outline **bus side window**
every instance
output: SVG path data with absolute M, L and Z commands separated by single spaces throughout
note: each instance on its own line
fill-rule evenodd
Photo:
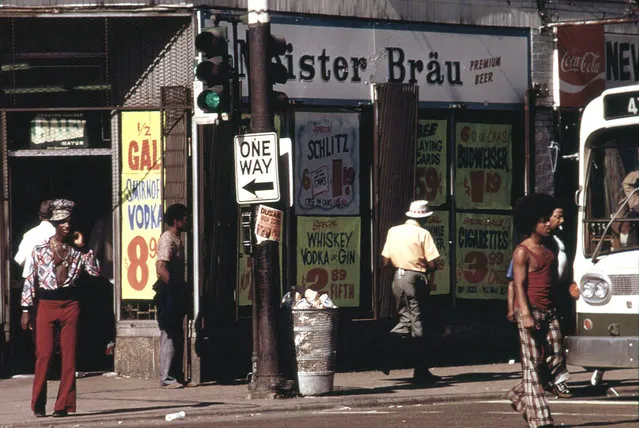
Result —
M 619 217 L 621 219 L 635 219 L 639 217 L 639 195 L 634 190 L 639 184 L 639 170 L 635 170 L 626 175 L 621 184 L 623 195 L 621 202 L 628 198 L 624 210 Z M 638 242 L 637 235 L 637 227 L 636 223 L 629 221 L 614 222 L 612 226 L 614 233 L 614 239 L 613 247 L 614 249 L 637 245 Z

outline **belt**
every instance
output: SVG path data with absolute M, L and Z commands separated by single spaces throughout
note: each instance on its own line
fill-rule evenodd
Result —
M 397 273 L 400 278 L 405 275 L 406 272 L 412 272 L 420 274 L 426 274 L 426 272 L 420 271 L 411 270 L 402 268 L 398 268 L 397 271 Z
M 38 299 L 45 300 L 78 300 L 78 292 L 75 286 L 68 286 L 51 290 L 39 288 L 36 293 Z

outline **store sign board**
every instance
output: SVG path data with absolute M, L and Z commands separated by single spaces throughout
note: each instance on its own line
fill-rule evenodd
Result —
M 35 149 L 64 148 L 62 149 L 85 148 L 89 146 L 88 141 L 87 122 L 82 113 L 41 113 L 31 120 L 30 129 L 30 148 Z
M 295 112 L 296 167 L 294 180 L 295 190 L 295 212 L 299 215 L 356 215 L 360 213 L 360 197 L 359 114 L 355 113 Z
M 446 294 L 450 294 L 450 265 L 449 226 L 449 212 L 437 210 L 434 214 L 427 218 L 424 226 L 430 233 L 440 256 L 436 259 L 437 271 L 426 274 L 430 291 L 432 295 Z
M 585 105 L 600 94 L 605 88 L 605 73 L 604 32 L 603 25 L 590 25 L 586 26 L 564 26 L 557 29 L 558 76 L 559 84 L 559 104 L 563 107 L 580 107 Z
M 456 217 L 457 231 L 456 230 L 457 242 L 455 249 L 456 253 L 455 282 L 457 289 L 456 297 L 464 299 L 506 299 L 508 280 L 506 276 L 512 253 L 512 217 L 499 215 L 485 214 L 458 213 Z
M 309 288 L 320 293 L 327 293 L 333 302 L 339 307 L 356 307 L 360 305 L 361 237 L 361 219 L 357 217 L 306 217 L 298 216 L 297 221 L 297 284 L 304 288 Z
M 152 287 L 156 280 L 156 266 L 158 240 L 162 232 L 162 155 L 163 149 L 161 113 L 157 111 L 140 111 L 138 112 L 122 112 L 121 187 L 121 275 L 122 299 L 149 300 L 153 299 L 155 293 Z
M 457 122 L 456 127 L 456 170 L 454 182 L 457 208 L 466 209 L 496 209 L 507 210 L 511 209 L 512 187 L 512 124 L 497 124 L 469 123 Z
M 523 31 L 508 29 L 471 29 L 462 26 L 457 33 L 454 27 L 418 24 L 408 26 L 404 24 L 372 23 L 364 28 L 359 21 L 319 21 L 296 19 L 294 25 L 290 20 L 273 18 L 272 34 L 285 37 L 291 48 L 281 59 L 288 72 L 288 82 L 277 87 L 292 99 L 312 100 L 316 102 L 339 100 L 370 101 L 371 95 L 370 85 L 376 83 L 414 83 L 425 89 L 419 91 L 421 102 L 523 103 L 525 92 L 529 85 L 529 35 Z M 240 28 L 238 34 L 244 34 L 244 28 Z
M 639 35 L 635 34 L 605 34 L 606 74 L 606 88 L 611 88 L 636 84 L 639 80 Z
M 441 205 L 445 203 L 448 192 L 448 184 L 446 178 L 447 152 L 447 120 L 441 120 L 419 119 L 417 127 L 417 138 L 415 158 L 415 199 L 423 199 L 428 201 L 433 206 Z

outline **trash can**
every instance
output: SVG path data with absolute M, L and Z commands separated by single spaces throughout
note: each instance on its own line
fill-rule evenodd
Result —
M 337 341 L 337 330 L 338 312 L 337 308 L 330 308 L 316 309 L 292 309 L 293 329 L 297 369 L 298 387 L 300 395 L 318 395 L 331 392 L 333 388 Z

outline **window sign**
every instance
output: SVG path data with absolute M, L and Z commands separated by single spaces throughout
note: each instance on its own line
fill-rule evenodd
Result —
M 327 293 L 333 302 L 340 307 L 357 307 L 360 303 L 360 252 L 361 222 L 359 217 L 297 217 L 297 284 L 305 288 L 309 288 L 321 293 Z
M 295 208 L 297 214 L 344 215 L 356 215 L 360 213 L 359 174 L 359 115 L 355 113 L 310 113 L 298 112 L 295 116 L 296 137 L 295 196 Z
M 87 122 L 82 113 L 44 113 L 38 115 L 31 120 L 30 129 L 30 148 L 34 149 L 67 148 L 86 148 L 89 146 L 88 141 Z
M 457 123 L 456 128 L 456 159 L 455 192 L 458 209 L 500 209 L 507 210 L 511 209 L 512 163 L 512 125 L 471 123 Z
M 499 215 L 459 213 L 457 217 L 456 274 L 457 297 L 472 299 L 506 299 L 508 281 L 506 277 L 512 253 L 512 217 Z
M 122 143 L 121 196 L 122 200 L 121 213 L 121 268 L 122 300 L 130 299 L 151 300 L 155 294 L 151 287 L 157 279 L 156 271 L 157 247 L 162 230 L 162 163 L 163 143 L 161 131 L 161 113 L 157 111 L 122 112 Z
M 446 175 L 447 157 L 447 120 L 419 120 L 417 134 L 416 157 L 415 199 L 423 199 L 428 200 L 431 205 L 436 206 L 446 203 L 447 185 Z
M 427 277 L 431 294 L 437 295 L 442 294 L 450 294 L 450 261 L 448 237 L 449 235 L 449 211 L 436 211 L 434 214 L 426 219 L 426 225 L 423 227 L 430 232 L 440 256 L 436 261 L 437 265 L 437 270 L 428 274 Z

